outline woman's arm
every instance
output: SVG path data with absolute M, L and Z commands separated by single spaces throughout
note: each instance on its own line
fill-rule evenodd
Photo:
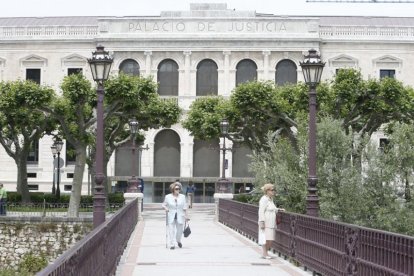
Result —
M 259 223 L 263 222 L 264 224 L 265 218 L 265 212 L 267 205 L 268 201 L 267 201 L 266 197 L 263 196 L 260 200 L 259 205 L 259 213 L 258 211 L 259 220 L 258 218 Z
M 169 211 L 168 206 L 167 200 L 167 196 L 165 196 L 164 201 L 162 204 L 162 206 L 165 210 L 166 211 L 168 212 Z

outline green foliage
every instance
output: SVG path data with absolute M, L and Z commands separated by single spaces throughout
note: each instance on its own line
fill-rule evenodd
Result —
M 7 192 L 7 198 L 8 196 L 7 201 L 10 203 L 14 203 L 21 202 L 22 200 L 22 195 L 17 192 Z
M 406 191 L 404 175 L 397 167 L 406 156 L 407 166 L 409 168 L 408 189 L 412 189 L 413 162 L 411 158 L 414 145 L 414 141 L 411 137 L 413 132 L 412 125 L 395 124 L 394 130 L 389 149 L 383 152 L 378 151 L 377 147 L 367 142 L 362 143 L 369 145 L 365 148 L 363 156 L 364 167 L 355 166 L 352 158 L 354 134 L 345 132 L 342 128 L 342 122 L 328 117 L 322 119 L 317 128 L 318 167 L 318 193 L 320 201 L 320 213 L 322 217 L 339 220 L 344 222 L 411 235 L 414 235 L 414 204 L 401 196 L 401 190 Z M 290 211 L 304 213 L 307 190 L 307 130 L 305 122 L 300 122 L 298 129 L 298 151 L 294 150 L 290 143 L 284 137 L 276 139 L 272 135 L 268 136 L 268 150 L 259 151 L 254 156 L 251 168 L 256 175 L 256 190 L 265 183 L 275 183 L 277 192 L 276 203 Z M 397 149 L 408 151 L 404 156 L 400 156 Z
M 235 194 L 233 198 L 234 200 L 244 203 L 249 203 L 249 198 L 250 200 L 251 196 L 247 194 Z
M 212 96 L 208 97 L 202 97 L 198 98 L 191 104 L 190 109 L 185 120 L 182 123 L 183 126 L 191 132 L 191 133 L 196 139 L 207 140 L 216 138 L 220 136 L 220 123 L 224 118 L 228 118 L 230 116 L 231 112 L 229 108 L 229 101 L 219 96 L 216 97 Z
M 109 194 L 108 195 L 108 200 L 110 204 L 124 204 L 125 200 L 123 193 L 111 193 Z
M 48 265 L 48 263 L 46 257 L 42 254 L 35 254 L 31 252 L 29 253 L 24 255 L 21 260 L 18 266 L 18 270 L 23 273 L 25 272 L 34 273 L 38 272 Z
M 43 203 L 44 201 L 44 193 L 40 192 L 31 192 L 30 195 L 30 201 L 33 203 Z
M 42 137 L 45 133 L 49 133 L 54 130 L 56 121 L 46 113 L 39 110 L 51 106 L 55 98 L 55 93 L 51 88 L 41 86 L 33 82 L 18 80 L 19 81 L 0 82 L 0 143 L 4 148 L 7 154 L 14 160 L 18 167 L 17 182 L 17 189 L 23 196 L 23 200 L 28 201 L 28 190 L 26 174 L 27 168 L 26 162 L 30 149 L 30 145 Z

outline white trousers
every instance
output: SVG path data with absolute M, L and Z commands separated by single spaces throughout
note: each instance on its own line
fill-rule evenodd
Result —
M 175 247 L 179 241 L 180 242 L 181 242 L 181 238 L 183 234 L 183 230 L 184 226 L 185 225 L 177 223 L 177 220 L 174 220 L 172 223 L 168 224 L 169 240 L 169 246 L 171 247 Z

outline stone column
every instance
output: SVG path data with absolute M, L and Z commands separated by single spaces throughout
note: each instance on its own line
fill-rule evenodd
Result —
M 191 51 L 187 50 L 188 51 L 184 51 L 183 53 L 185 57 L 184 64 L 184 85 L 183 89 L 184 91 L 184 95 L 190 95 L 192 94 L 191 87 Z
M 271 53 L 269 50 L 264 50 L 263 52 L 262 50 L 263 58 L 263 79 L 265 80 L 269 80 L 269 57 Z
M 142 193 L 124 193 L 125 203 L 127 204 L 137 198 L 138 198 L 138 220 L 141 221 L 142 221 L 143 217 L 142 216 L 142 205 L 144 194 Z
M 229 88 L 231 87 L 230 82 L 230 59 L 231 51 L 223 51 L 224 59 L 224 84 L 223 91 L 224 91 L 223 95 L 228 96 L 230 95 L 230 90 Z
M 219 200 L 222 199 L 233 199 L 233 194 L 229 193 L 216 193 L 214 194 L 215 206 L 215 221 L 218 221 L 219 219 Z
M 146 56 L 146 62 L 145 66 L 146 72 L 146 76 L 150 76 L 151 74 L 151 67 L 152 67 L 151 65 L 152 61 L 151 57 L 152 55 L 152 51 L 144 51 L 144 55 Z

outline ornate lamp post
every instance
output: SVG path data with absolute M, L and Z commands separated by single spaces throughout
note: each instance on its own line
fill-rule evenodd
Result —
M 96 147 L 95 166 L 96 170 L 95 179 L 95 191 L 93 199 L 94 203 L 93 214 L 93 224 L 95 228 L 105 221 L 105 201 L 104 188 L 103 184 L 105 179 L 103 166 L 104 162 L 104 114 L 103 110 L 104 96 L 104 82 L 108 79 L 113 59 L 106 50 L 105 51 L 103 46 L 97 46 L 96 51 L 92 53 L 92 58 L 88 59 L 92 74 L 93 79 L 97 84 L 97 118 L 96 141 Z
M 129 121 L 130 130 L 132 143 L 132 168 L 131 177 L 128 181 L 128 185 L 127 192 L 133 193 L 137 193 L 138 191 L 138 179 L 137 179 L 135 174 L 136 164 L 136 141 L 135 143 L 137 132 L 138 134 L 139 125 L 138 121 L 134 118 Z
M 55 160 L 57 153 L 56 145 L 54 143 L 51 147 L 51 149 L 53 156 L 53 179 L 52 190 L 52 194 L 54 195 L 56 194 L 55 181 L 55 173 L 56 169 L 55 164 Z
M 316 165 L 317 161 L 316 156 L 316 119 L 317 109 L 316 88 L 320 81 L 323 69 L 325 63 L 321 61 L 321 59 L 316 50 L 312 49 L 305 56 L 303 62 L 299 62 L 302 69 L 305 82 L 309 87 L 309 138 L 308 175 L 308 190 L 306 211 L 307 209 L 307 215 L 314 216 L 319 216 L 319 201 L 317 193 L 317 184 L 318 180 L 317 176 Z
M 231 148 L 226 147 L 226 137 L 229 133 L 229 122 L 225 119 L 220 122 L 220 129 L 223 139 L 223 146 L 219 148 L 222 152 L 222 175 L 221 179 L 218 180 L 218 188 L 219 192 L 231 192 L 231 187 L 230 189 L 231 182 L 227 179 L 226 178 L 225 172 L 227 167 L 226 156 L 226 151 L 231 150 L 233 149 Z
M 226 148 L 226 136 L 228 133 L 229 126 L 229 122 L 225 119 L 220 122 L 220 128 L 223 139 L 223 147 L 219 149 L 222 150 L 222 179 L 226 179 L 225 175 L 226 165 L 226 161 L 225 154 L 226 156 L 226 151 L 230 149 Z
M 56 140 L 54 144 L 56 148 L 57 156 L 57 173 L 56 182 L 57 186 L 56 191 L 56 199 L 60 200 L 60 165 L 61 167 L 60 160 L 60 153 L 62 149 L 63 145 L 63 141 L 59 140 Z

